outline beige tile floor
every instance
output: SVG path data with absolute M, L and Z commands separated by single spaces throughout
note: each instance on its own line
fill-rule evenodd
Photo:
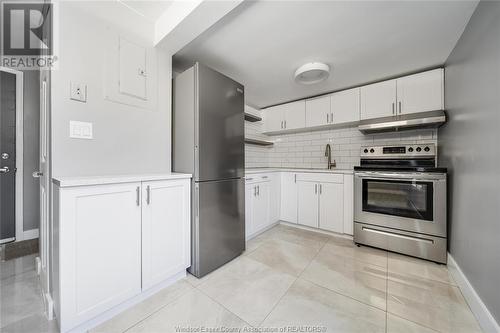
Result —
M 90 332 L 175 332 L 181 329 L 218 328 L 261 328 L 302 327 L 306 326 L 324 328 L 329 332 L 480 332 L 479 326 L 445 266 L 366 247 L 356 247 L 350 240 L 279 225 L 248 242 L 246 253 L 200 280 L 190 276 L 178 282 L 96 328 Z M 51 327 L 37 317 L 29 316 L 24 319 L 9 323 L 6 332 L 21 332 L 50 331 Z

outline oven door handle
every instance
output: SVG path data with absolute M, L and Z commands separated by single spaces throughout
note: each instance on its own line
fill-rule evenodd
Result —
M 445 179 L 446 176 L 443 174 L 427 174 L 429 173 L 421 174 L 401 174 L 401 175 L 385 173 L 380 173 L 355 173 L 355 176 L 359 178 L 371 179 L 390 180 L 411 180 L 416 179 L 414 180 L 429 181 L 433 181 Z

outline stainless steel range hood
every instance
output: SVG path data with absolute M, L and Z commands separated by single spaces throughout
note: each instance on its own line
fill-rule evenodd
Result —
M 446 113 L 442 110 L 437 111 L 433 111 L 387 117 L 364 120 L 360 121 L 358 129 L 365 134 L 385 132 L 391 132 L 424 128 L 438 128 L 446 122 Z

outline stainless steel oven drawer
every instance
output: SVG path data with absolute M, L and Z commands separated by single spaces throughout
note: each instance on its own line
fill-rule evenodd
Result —
M 424 259 L 446 264 L 447 260 L 447 239 L 443 238 L 388 228 L 355 222 L 354 225 L 354 243 L 367 245 Z

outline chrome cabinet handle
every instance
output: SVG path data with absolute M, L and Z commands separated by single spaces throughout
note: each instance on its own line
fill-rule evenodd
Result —
M 254 195 L 255 197 L 257 192 L 255 191 L 257 191 L 257 187 L 255 185 L 254 188 Z
M 37 171 L 36 171 L 32 173 L 32 177 L 35 178 L 39 178 L 43 176 L 43 172 Z
M 393 101 L 392 106 L 392 113 L 394 116 L 395 112 L 395 104 Z
M 329 114 L 327 114 L 327 123 L 331 122 L 330 121 L 329 118 Z
M 317 194 L 317 184 L 315 184 L 315 194 Z
M 400 100 L 399 102 L 399 113 L 401 114 L 402 113 L 402 109 L 401 104 L 402 104 Z
M 262 176 L 262 179 L 267 179 L 269 177 L 267 176 Z
M 285 119 L 284 124 L 284 128 L 286 129 L 287 128 L 287 124 Z
M 322 193 L 322 184 L 319 184 L 319 192 L 321 196 Z
M 257 195 L 260 196 L 260 185 L 258 185 L 257 188 Z
M 9 172 L 10 170 L 10 168 L 6 166 L 7 167 L 0 168 L 0 174 L 5 174 Z
M 283 121 L 281 121 L 281 123 L 280 128 L 283 129 Z
M 151 201 L 150 198 L 151 200 L 150 186 L 148 185 L 146 189 L 146 195 L 147 193 L 146 201 L 148 205 L 149 205 Z
M 330 116 L 330 122 L 333 123 L 333 113 L 331 113 Z
M 140 206 L 140 188 L 141 187 L 137 186 L 136 191 L 136 205 L 139 206 Z

